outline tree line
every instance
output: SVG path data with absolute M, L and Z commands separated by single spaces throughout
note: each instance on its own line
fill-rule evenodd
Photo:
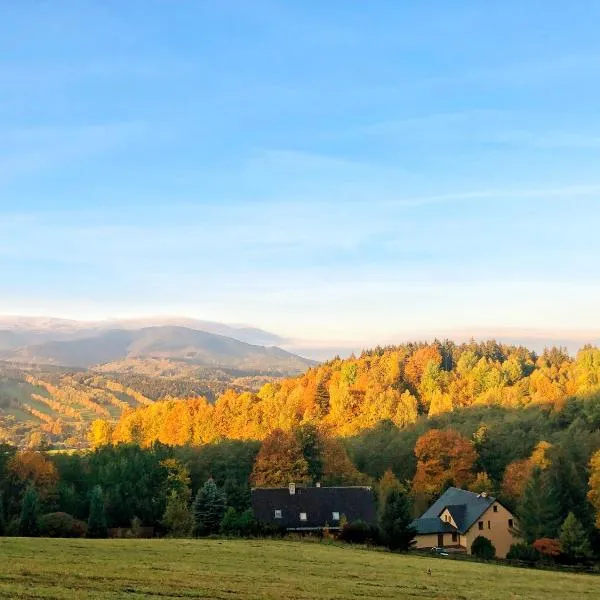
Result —
M 597 393 L 600 386 L 600 349 L 584 346 L 574 359 L 560 348 L 548 349 L 540 356 L 522 347 L 502 345 L 494 341 L 459 345 L 447 341 L 428 344 L 411 344 L 377 349 L 346 360 L 337 359 L 308 370 L 304 375 L 264 384 L 257 393 L 228 390 L 213 403 L 204 398 L 189 398 L 182 402 L 173 399 L 125 412 L 116 424 L 95 428 L 90 439 L 92 445 L 111 441 L 149 444 L 155 441 L 176 445 L 209 443 L 221 439 L 263 439 L 274 429 L 288 430 L 305 423 L 315 423 L 334 436 L 349 437 L 374 427 L 382 421 L 390 421 L 401 428 L 414 424 L 422 415 L 431 418 L 465 408 L 485 406 L 518 409 L 534 406 L 547 406 L 558 412 L 573 398 L 584 399 Z

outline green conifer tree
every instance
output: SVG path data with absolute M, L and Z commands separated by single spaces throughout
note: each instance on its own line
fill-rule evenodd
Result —
M 90 508 L 88 522 L 87 537 L 92 538 L 106 538 L 108 534 L 104 502 L 104 497 L 102 489 L 98 484 L 92 490 L 90 501 Z
M 210 478 L 198 492 L 193 504 L 194 526 L 194 535 L 199 536 L 209 535 L 218 532 L 224 515 L 226 507 L 225 496 L 223 492 L 216 487 L 215 481 Z
M 325 416 L 329 413 L 330 407 L 330 396 L 328 388 L 326 383 L 324 380 L 320 380 L 316 386 L 315 397 L 315 403 L 319 409 L 321 416 Z
M 532 544 L 535 540 L 546 537 L 551 538 L 556 537 L 560 518 L 559 508 L 554 491 L 550 485 L 544 480 L 542 472 L 539 468 L 534 468 L 530 480 L 525 489 L 522 500 L 517 511 L 520 535 L 527 543 Z
M 562 552 L 570 559 L 576 561 L 583 561 L 590 558 L 591 554 L 590 542 L 582 525 L 572 512 L 570 512 L 562 525 L 560 532 L 560 541 Z
M 33 486 L 29 486 L 24 495 L 22 503 L 19 525 L 19 535 L 26 537 L 34 537 L 38 536 L 39 532 L 38 517 L 39 519 L 39 500 L 37 492 Z
M 559 507 L 560 516 L 568 515 L 569 512 L 573 512 L 578 521 L 588 530 L 592 527 L 593 519 L 591 508 L 587 499 L 587 470 L 588 456 L 581 457 L 582 451 L 577 446 L 577 441 L 570 436 L 560 446 L 552 450 L 550 465 L 547 470 L 547 476 L 552 487 L 556 492 L 556 497 Z M 556 536 L 559 532 L 560 522 L 557 526 Z
M 414 538 L 416 533 L 415 529 L 410 526 L 412 520 L 411 513 L 411 507 L 408 495 L 402 491 L 393 488 L 388 494 L 380 519 L 380 532 L 382 539 L 386 546 L 392 550 L 396 550 L 407 551 L 414 543 Z

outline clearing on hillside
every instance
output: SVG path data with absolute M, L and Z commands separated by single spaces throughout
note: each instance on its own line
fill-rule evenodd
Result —
M 585 599 L 600 598 L 600 579 L 594 576 L 539 571 L 416 556 L 408 556 L 314 543 L 259 540 L 67 540 L 0 538 L 0 598 L 55 599 L 67 600 L 95 598 L 109 599 L 126 598 L 136 599 L 199 598 L 205 599 L 340 600 L 350 598 L 476 600 L 546 600 L 551 597 Z

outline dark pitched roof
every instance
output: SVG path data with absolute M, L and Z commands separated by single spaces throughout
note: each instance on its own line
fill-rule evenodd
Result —
M 348 522 L 360 520 L 373 525 L 376 521 L 376 508 L 375 499 L 371 488 L 365 487 L 296 487 L 296 493 L 291 495 L 288 488 L 256 488 L 252 490 L 252 506 L 256 518 L 263 523 L 282 526 L 288 529 L 321 529 L 327 524 L 333 528 L 339 526 L 339 522 L 333 521 L 333 512 L 339 513 L 340 517 L 344 514 Z M 281 510 L 282 519 L 275 518 L 275 510 Z M 306 513 L 306 521 L 300 520 L 300 513 Z
M 462 529 L 463 524 L 466 520 L 467 516 L 467 508 L 465 504 L 460 504 L 458 505 L 450 505 L 446 507 L 455 522 L 458 529 Z
M 446 508 L 450 511 L 460 533 L 465 533 L 479 518 L 496 500 L 494 497 L 485 495 L 478 494 L 457 488 L 451 487 L 417 520 L 438 518 Z
M 449 523 L 443 521 L 438 517 L 434 518 L 423 518 L 415 519 L 410 525 L 415 529 L 419 535 L 442 533 L 450 533 L 458 531 Z

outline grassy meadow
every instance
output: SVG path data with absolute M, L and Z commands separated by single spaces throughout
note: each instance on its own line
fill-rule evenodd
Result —
M 376 598 L 382 600 L 395 598 L 461 600 L 530 600 L 554 598 L 600 598 L 600 579 L 594 576 L 530 570 L 435 558 L 401 555 L 314 543 L 260 540 L 73 540 L 0 538 L 0 598 L 21 599 L 40 598 L 62 600 L 95 598 L 106 599 L 127 598 L 131 599 L 202 598 L 209 599 L 323 599 Z

